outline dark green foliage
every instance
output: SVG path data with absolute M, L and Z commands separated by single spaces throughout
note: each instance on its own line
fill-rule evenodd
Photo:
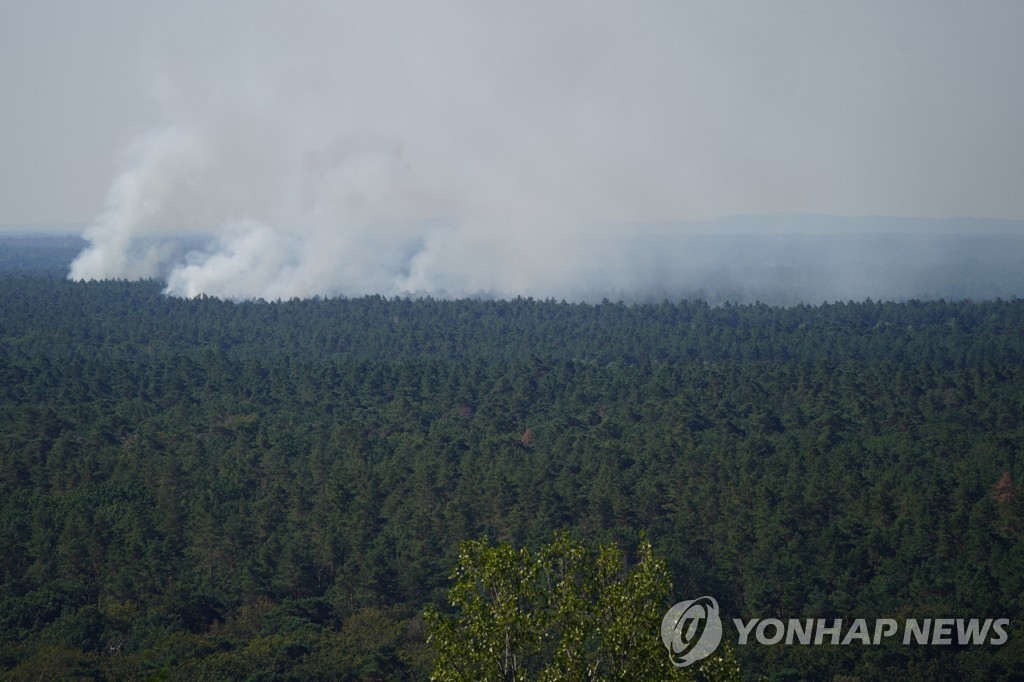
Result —
M 892 679 L 939 670 L 950 679 L 1007 679 L 1024 664 L 1020 625 L 1024 612 L 1024 301 L 857 303 L 780 308 L 684 302 L 642 306 L 545 302 L 351 299 L 240 303 L 165 298 L 157 282 L 74 283 L 48 277 L 6 276 L 0 282 L 0 663 L 20 678 L 46 676 L 58 660 L 79 676 L 199 678 L 413 679 L 432 669 L 420 614 L 428 604 L 442 604 L 461 541 L 480 537 L 536 549 L 562 527 L 591 543 L 636 548 L 644 531 L 667 563 L 676 592 L 666 602 L 713 594 L 728 617 L 1009 617 L 1016 628 L 1004 647 L 736 647 L 745 673 L 796 679 L 842 675 Z

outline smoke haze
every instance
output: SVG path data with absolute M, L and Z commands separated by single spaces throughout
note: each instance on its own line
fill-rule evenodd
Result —
M 1016 209 L 1001 193 L 1013 180 L 1008 152 L 991 144 L 984 192 L 949 192 L 962 178 L 959 170 L 937 166 L 913 127 L 921 102 L 950 93 L 961 98 L 928 120 L 929 134 L 943 135 L 972 122 L 971 89 L 1008 71 L 980 75 L 940 49 L 963 29 L 952 9 L 935 4 L 941 35 L 918 36 L 910 54 L 903 43 L 915 19 L 901 12 L 816 9 L 814 2 L 781 21 L 774 8 L 658 3 L 632 8 L 613 2 L 485 3 L 422 3 L 188 4 L 157 31 L 144 69 L 163 120 L 126 148 L 102 212 L 83 234 L 90 244 L 70 266 L 71 279 L 161 277 L 172 295 L 271 299 L 345 294 L 534 296 L 584 299 L 619 293 L 631 297 L 701 287 L 701 277 L 726 271 L 745 272 L 740 250 L 704 248 L 679 236 L 696 231 L 688 219 L 749 212 L 907 213 L 916 215 L 1005 214 Z M 996 22 L 991 63 L 1000 63 L 1000 22 Z M 905 76 L 913 75 L 916 97 L 907 97 Z M 892 152 L 896 139 L 903 139 L 908 153 Z M 807 50 L 817 50 L 816 66 L 807 65 Z M 847 286 L 852 298 L 864 287 Z

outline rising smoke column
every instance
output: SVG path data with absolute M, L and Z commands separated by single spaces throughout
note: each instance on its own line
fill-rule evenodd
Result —
M 669 103 L 635 110 L 628 102 L 635 55 L 617 43 L 622 22 L 610 6 L 568 4 L 555 8 L 479 8 L 475 3 L 449 2 L 422 8 L 412 4 L 390 9 L 356 4 L 313 4 L 315 16 L 250 12 L 247 26 L 215 35 L 216 45 L 175 50 L 173 41 L 151 68 L 165 123 L 133 143 L 109 192 L 106 211 L 85 231 L 90 245 L 71 265 L 72 279 L 161 277 L 173 295 L 281 298 L 337 294 L 572 295 L 589 287 L 581 281 L 603 271 L 616 254 L 587 224 L 658 204 L 677 151 L 664 133 Z M 152 246 L 146 239 L 182 233 L 206 234 L 207 246 L 184 253 L 173 242 Z M 642 18 L 637 29 L 654 30 L 657 17 Z M 637 178 L 637 168 L 656 175 Z
M 117 178 L 108 192 L 106 210 L 88 227 L 83 236 L 91 243 L 71 264 L 69 277 L 74 280 L 113 278 L 134 279 L 156 277 L 165 274 L 170 254 L 159 245 L 141 249 L 136 242 L 138 237 L 145 236 L 156 220 L 167 213 L 167 204 L 184 201 L 211 162 L 201 144 L 180 130 L 162 128 L 137 139 L 126 152 L 124 161 L 126 168 Z

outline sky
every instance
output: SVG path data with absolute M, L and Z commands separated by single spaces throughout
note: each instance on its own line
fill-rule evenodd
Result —
M 767 213 L 1024 219 L 1024 40 L 1024 4 L 1015 0 L 710 1 L 461 1 L 327 2 L 60 0 L 0 0 L 0 224 L 80 223 L 91 245 L 71 270 L 76 278 L 161 276 L 177 294 L 213 293 L 234 297 L 380 292 L 552 292 L 617 262 L 614 225 Z M 212 235 L 205 247 L 146 243 L 149 238 L 192 232 Z

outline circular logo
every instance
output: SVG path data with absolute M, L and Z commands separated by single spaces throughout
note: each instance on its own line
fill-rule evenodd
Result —
M 716 650 L 722 640 L 722 626 L 716 600 L 709 596 L 703 596 L 696 599 L 680 602 L 671 607 L 664 617 L 661 626 L 661 634 L 663 642 L 668 649 L 671 662 L 678 667 L 685 667 L 705 658 Z

